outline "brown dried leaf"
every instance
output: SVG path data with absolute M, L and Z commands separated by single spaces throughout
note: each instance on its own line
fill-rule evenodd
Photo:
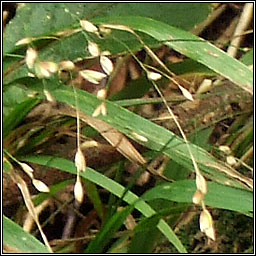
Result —
M 26 183 L 18 173 L 13 170 L 11 172 L 11 177 L 15 183 L 16 183 L 19 188 L 21 192 L 26 206 L 29 212 L 29 213 L 32 217 L 37 225 L 41 235 L 43 239 L 45 244 L 50 252 L 53 252 L 45 235 L 40 224 L 38 216 L 36 210 L 32 201 L 30 193 Z
M 34 219 L 35 221 L 38 220 L 36 212 L 34 206 L 33 202 L 32 202 L 30 193 L 26 183 L 18 173 L 14 171 L 11 171 L 11 177 L 15 183 L 16 183 L 20 190 L 24 199 L 26 206 L 30 214 Z
M 92 118 L 83 114 L 82 113 L 81 119 L 87 123 L 102 134 L 103 137 L 114 147 L 123 155 L 128 159 L 133 162 L 141 164 L 145 164 L 147 162 L 146 161 L 142 156 L 130 142 L 124 135 L 117 130 L 112 127 L 108 124 L 103 121 Z
M 147 162 L 144 158 L 136 149 L 124 135 L 116 129 L 114 128 L 110 125 L 101 120 L 96 119 L 92 117 L 86 115 L 82 112 L 80 111 L 79 113 L 80 119 L 88 124 L 99 132 L 114 148 L 129 160 L 136 163 L 141 165 L 145 165 Z M 58 114 L 62 114 L 70 116 L 76 117 L 76 110 L 68 106 L 61 106 L 58 110 Z M 160 173 L 156 172 L 154 169 L 149 166 L 147 166 L 147 170 L 154 175 L 158 176 L 167 181 L 172 181 Z
M 123 134 L 108 124 L 101 120 L 96 119 L 86 115 L 81 112 L 79 112 L 79 117 L 80 115 L 81 120 L 87 123 L 99 132 L 100 132 L 103 137 L 124 156 L 131 161 L 142 165 L 146 163 L 146 161 L 142 156 L 130 142 Z M 63 107 L 63 112 L 65 115 L 69 115 L 73 116 L 76 115 L 75 110 L 71 108 L 65 106 L 65 110 Z

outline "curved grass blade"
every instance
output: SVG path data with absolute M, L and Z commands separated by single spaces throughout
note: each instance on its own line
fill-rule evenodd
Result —
M 218 208 L 230 210 L 235 211 L 249 215 L 253 212 L 253 196 L 252 192 L 226 186 L 212 182 L 207 182 L 208 187 L 208 191 L 205 197 L 205 201 L 206 205 Z M 153 188 L 145 193 L 142 197 L 145 201 L 148 201 L 160 198 L 173 201 L 187 203 L 192 203 L 192 197 L 196 190 L 195 180 L 182 180 L 171 183 L 164 183 L 160 185 Z
M 12 129 L 18 125 L 33 107 L 35 107 L 40 101 L 39 99 L 35 98 L 31 99 L 29 99 L 17 105 L 8 116 L 5 117 L 3 121 L 3 138 L 4 138 L 10 133 Z
M 96 17 L 102 16 L 113 16 L 135 15 L 149 17 L 162 21 L 172 25 L 181 27 L 185 29 L 190 29 L 207 17 L 211 9 L 209 3 L 141 3 L 120 3 L 117 2 L 113 3 L 26 3 L 18 9 L 16 15 L 10 24 L 5 28 L 3 54 L 10 53 L 16 49 L 15 43 L 24 38 L 29 37 L 48 37 L 58 31 L 61 31 L 72 28 L 77 25 L 79 19 L 84 19 L 89 20 Z M 190 15 L 184 19 L 182 18 L 188 11 L 191 12 L 191 8 L 195 14 L 196 15 Z M 195 13 L 200 12 L 200 16 Z
M 152 149 L 156 151 L 161 151 L 172 159 L 186 168 L 193 170 L 193 164 L 189 156 L 186 144 L 184 142 L 181 138 L 166 129 L 151 122 L 109 101 L 105 102 L 109 114 L 105 116 L 99 116 L 98 118 L 104 121 L 124 134 L 129 137 L 148 148 Z M 219 183 L 228 184 L 233 187 L 252 189 L 252 180 L 242 175 L 229 166 L 225 166 L 224 163 L 220 162 L 205 150 L 191 143 L 190 142 L 190 147 L 195 158 L 202 172 L 209 178 Z M 81 112 L 86 115 L 91 116 L 94 111 L 100 102 L 96 97 L 84 91 L 76 90 L 77 96 L 80 103 L 79 107 Z M 70 88 L 63 87 L 62 89 L 58 89 L 51 92 L 54 97 L 60 102 L 65 103 L 75 108 L 75 100 L 73 96 L 73 92 Z M 65 112 L 74 110 L 62 105 L 58 110 L 60 114 L 62 107 Z M 134 131 L 138 135 L 145 137 L 147 141 L 138 140 L 138 137 L 134 136 Z
M 253 72 L 245 65 L 239 61 L 231 57 L 221 50 L 210 43 L 190 33 L 180 29 L 158 21 L 149 18 L 143 17 L 125 16 L 127 17 L 115 17 L 103 17 L 94 19 L 94 22 L 101 24 L 115 24 L 127 26 L 137 31 L 145 33 L 151 36 L 157 40 L 165 42 L 165 44 L 169 46 L 175 50 L 196 61 L 203 64 L 217 73 L 222 75 L 242 88 L 252 94 L 253 88 Z
M 13 249 L 14 250 L 19 253 L 49 253 L 49 252 L 45 245 L 43 244 L 33 236 L 26 232 L 21 227 L 5 216 L 3 216 L 3 245 Z
M 85 253 L 100 253 L 104 252 L 104 249 L 108 243 L 109 243 L 113 236 L 120 228 L 123 224 L 127 217 L 132 211 L 134 209 L 134 205 L 130 205 L 120 212 L 116 212 L 110 219 L 102 228 L 99 233 L 96 237 L 88 246 L 85 251 Z
M 97 172 L 90 168 L 86 168 L 86 172 L 81 172 L 81 176 L 98 185 L 106 189 L 115 195 L 123 198 L 123 200 L 129 204 L 135 204 L 134 207 L 142 213 L 145 217 L 149 217 L 157 213 L 150 207 L 150 206 L 133 193 L 129 191 L 123 197 L 123 193 L 126 191 L 125 187 Z M 76 174 L 76 169 L 74 163 L 65 159 L 49 156 L 36 156 L 30 155 L 32 156 L 26 156 L 19 159 L 25 161 L 26 161 L 46 166 L 48 167 L 57 168 L 63 171 L 70 172 L 68 173 Z M 165 221 L 161 219 L 157 226 L 158 228 L 166 237 L 177 249 L 180 253 L 187 253 L 185 248 L 180 241 L 173 231 Z

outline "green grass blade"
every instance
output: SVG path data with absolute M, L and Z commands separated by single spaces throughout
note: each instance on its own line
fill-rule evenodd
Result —
M 131 243 L 129 247 L 128 253 L 131 254 L 137 254 L 141 253 L 145 254 L 148 253 L 152 253 L 152 250 L 157 241 L 158 236 L 159 238 L 159 233 L 156 227 L 156 225 L 158 222 L 156 223 L 150 223 L 154 225 L 151 226 L 151 228 L 141 232 L 135 232 L 134 236 L 132 238 Z M 150 240 L 149 238 L 150 236 Z
M 229 56 L 224 52 L 210 43 L 188 32 L 158 21 L 144 17 L 112 17 L 96 18 L 94 21 L 100 24 L 104 23 L 107 24 L 116 24 L 125 25 L 132 28 L 137 31 L 139 31 L 147 34 L 159 41 L 167 41 L 164 43 L 175 50 L 196 61 L 203 64 L 217 73 L 222 75 L 228 79 L 251 93 L 253 88 L 253 72 L 245 65 L 239 61 Z
M 188 152 L 187 146 L 182 139 L 166 129 L 151 122 L 109 101 L 106 101 L 107 111 L 108 109 L 108 115 L 104 116 L 99 116 L 99 119 L 103 120 L 129 137 L 148 148 L 157 151 L 161 151 L 172 159 L 186 168 L 193 170 L 194 168 Z M 202 172 L 209 178 L 220 183 L 241 188 L 247 187 L 238 180 L 242 179 L 237 172 L 230 167 L 225 166 L 212 156 L 205 150 L 191 143 L 190 144 L 191 150 Z M 91 116 L 94 111 L 100 102 L 95 96 L 80 90 L 76 90 L 80 109 L 85 114 Z M 65 103 L 75 108 L 76 106 L 75 100 L 72 89 L 65 87 L 62 89 L 58 89 L 51 92 L 54 97 L 60 102 Z M 141 142 L 134 134 L 134 132 L 147 138 L 148 142 Z M 225 172 L 230 172 L 231 177 L 225 174 Z M 230 179 L 235 176 L 239 179 Z
M 45 245 L 41 243 L 41 242 L 31 235 L 23 230 L 22 227 L 21 227 L 5 216 L 3 216 L 3 243 L 4 245 L 9 247 L 16 251 L 19 251 L 19 253 L 49 253 L 49 252 Z
M 86 180 L 84 182 L 85 184 L 87 196 L 88 196 L 93 204 L 96 211 L 98 215 L 101 219 L 102 221 L 104 218 L 104 206 L 102 202 L 100 197 L 99 192 L 95 184 Z
M 81 173 L 81 176 L 98 185 L 106 189 L 118 197 L 122 197 L 125 190 L 127 190 L 123 186 L 99 173 L 90 168 L 86 168 L 86 172 Z M 71 173 L 76 174 L 76 168 L 73 162 L 63 159 L 55 157 L 49 156 L 35 156 L 26 156 L 19 159 L 25 161 L 26 161 L 42 165 L 49 167 L 55 168 Z M 157 213 L 148 205 L 148 204 L 141 200 L 132 192 L 128 191 L 122 199 L 129 204 L 135 204 L 135 208 L 141 212 L 145 217 L 149 217 Z M 158 224 L 157 227 L 176 248 L 179 252 L 184 253 L 187 251 L 173 231 L 165 221 L 161 219 Z
M 17 14 L 12 21 L 13 22 L 6 27 L 4 37 L 3 44 L 4 46 L 3 53 L 10 53 L 19 47 L 15 47 L 15 43 L 22 38 L 44 36 L 50 35 L 57 31 L 59 31 L 77 26 L 78 19 L 90 19 L 101 16 L 114 16 L 134 15 L 150 17 L 167 23 L 176 26 L 186 29 L 190 29 L 206 18 L 210 12 L 210 3 L 163 3 L 116 3 L 27 3 L 17 10 Z M 191 8 L 195 15 L 190 15 L 185 19 L 182 18 L 189 12 L 191 13 Z M 200 15 L 196 14 L 200 11 Z
M 225 209 L 240 212 L 249 215 L 253 212 L 253 193 L 248 191 L 243 190 L 226 186 L 212 182 L 207 182 L 208 187 L 208 191 L 205 197 L 205 201 L 206 205 L 211 206 L 217 208 Z M 194 180 L 182 180 L 171 183 L 164 183 L 160 185 L 153 188 L 145 193 L 142 197 L 145 201 L 148 201 L 161 198 L 162 199 L 185 203 L 192 203 L 192 199 L 193 195 L 196 191 L 196 185 Z
M 119 212 L 116 212 L 110 219 L 101 229 L 99 234 L 97 234 L 96 238 L 89 244 L 85 251 L 85 253 L 100 253 L 104 252 L 104 249 L 106 246 L 111 240 L 113 236 L 120 228 L 123 224 L 127 217 L 132 211 L 134 209 L 134 205 L 130 205 L 123 210 Z
M 9 115 L 4 118 L 3 123 L 3 138 L 4 138 L 10 133 L 12 129 L 18 125 L 29 112 L 30 110 L 40 102 L 40 100 L 36 98 L 32 98 L 34 99 L 29 99 L 19 104 L 13 109 Z

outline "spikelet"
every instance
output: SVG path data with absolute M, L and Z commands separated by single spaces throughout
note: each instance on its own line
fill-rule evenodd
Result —
M 100 144 L 96 141 L 94 140 L 88 140 L 90 141 L 86 141 L 81 144 L 81 148 L 86 149 L 86 148 L 99 147 Z
M 33 179 L 33 173 L 34 171 L 29 165 L 25 163 L 19 162 L 19 164 L 28 176 L 32 179 Z
M 28 38 L 24 38 L 18 41 L 17 41 L 15 45 L 17 46 L 31 43 L 35 38 L 31 37 L 26 37 Z
M 92 33 L 96 33 L 98 32 L 98 28 L 93 24 L 90 22 L 86 20 L 80 20 L 80 24 L 83 29 L 88 32 Z
M 81 147 L 78 147 L 75 157 L 75 165 L 77 169 L 78 173 L 80 171 L 84 172 L 86 169 L 86 161 L 84 156 L 80 148 Z
M 48 90 L 44 89 L 43 91 L 45 96 L 46 96 L 47 101 L 54 103 L 56 102 L 56 100 L 51 94 Z
M 89 41 L 88 44 L 88 50 L 90 54 L 94 57 L 98 57 L 100 55 L 100 51 L 98 45 L 96 43 Z
M 204 197 L 204 195 L 201 190 L 197 190 L 194 194 L 192 199 L 193 203 L 199 205 L 202 201 Z
M 83 70 L 79 72 L 82 77 L 88 81 L 94 84 L 99 84 L 102 79 L 106 77 L 106 74 L 96 71 L 92 70 Z
M 207 184 L 205 178 L 200 174 L 196 174 L 196 185 L 198 190 L 199 190 L 204 194 L 208 193 L 207 192 Z
M 39 192 L 43 192 L 46 193 L 50 192 L 50 190 L 48 186 L 44 183 L 41 181 L 37 179 L 32 179 L 32 182 L 35 187 Z
M 236 157 L 229 155 L 231 156 L 227 156 L 226 158 L 226 162 L 231 166 L 233 166 L 237 164 L 237 162 L 235 158 Z
M 110 75 L 112 72 L 114 68 L 112 61 L 107 57 L 102 55 L 100 57 L 100 64 L 102 68 L 107 75 Z
M 100 104 L 95 110 L 92 115 L 94 117 L 96 117 L 100 115 L 101 114 L 104 116 L 108 115 L 107 114 L 107 109 L 105 104 L 104 102 Z
M 230 147 L 225 145 L 221 145 L 220 147 L 219 145 L 219 150 L 223 152 L 228 155 L 232 152 L 231 151 Z
M 74 187 L 74 194 L 75 198 L 77 201 L 77 202 L 81 204 L 83 201 L 84 196 L 84 192 L 81 180 L 79 175 L 77 175 L 77 179 Z
M 43 78 L 50 78 L 54 73 L 58 71 L 58 65 L 56 63 L 52 62 L 44 61 L 46 62 L 40 62 L 35 64 L 35 72 L 38 78 L 42 79 Z
M 140 141 L 142 142 L 146 142 L 149 140 L 147 138 L 135 132 L 130 133 L 135 137 L 133 138 L 135 138 Z
M 210 213 L 207 209 L 205 209 L 201 212 L 200 217 L 200 230 L 206 234 L 207 236 L 213 240 L 215 240 L 215 232 L 214 230 L 212 217 Z
M 112 30 L 111 29 L 100 26 L 99 25 L 99 29 L 100 33 L 104 36 L 105 35 L 106 36 L 111 34 L 112 32 Z
M 26 52 L 25 62 L 29 69 L 32 69 L 34 66 L 36 60 L 38 56 L 38 54 L 37 52 L 34 48 L 30 47 L 29 47 Z
M 212 80 L 208 79 L 204 79 L 203 81 L 199 86 L 196 93 L 199 94 L 205 93 L 206 92 L 210 90 L 212 86 Z
M 183 87 L 179 85 L 178 86 L 182 93 L 184 97 L 186 97 L 188 100 L 193 101 L 194 101 L 192 94 L 186 89 Z
M 64 60 L 66 61 L 61 61 L 59 64 L 59 70 L 63 70 L 72 71 L 75 67 L 74 63 L 73 62 L 69 60 Z
M 102 88 L 104 89 L 100 89 L 97 93 L 97 98 L 101 100 L 102 100 L 106 99 L 107 93 L 107 92 L 106 88 Z
M 154 72 L 148 71 L 147 73 L 147 77 L 149 80 L 156 81 L 162 78 L 161 74 Z

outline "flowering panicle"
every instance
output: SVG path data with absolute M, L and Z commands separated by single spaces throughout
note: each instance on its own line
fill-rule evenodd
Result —
M 22 162 L 18 162 L 21 167 L 24 171 L 31 179 L 34 186 L 39 192 L 43 192 L 48 193 L 50 190 L 48 186 L 46 184 L 39 180 L 34 178 L 33 172 L 34 172 L 33 168 L 31 167 L 27 164 Z

